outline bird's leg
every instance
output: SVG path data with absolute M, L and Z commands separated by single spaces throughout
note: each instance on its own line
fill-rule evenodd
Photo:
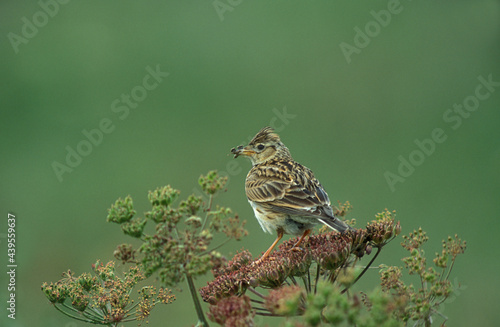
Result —
M 282 231 L 284 230 L 278 229 L 277 233 L 277 237 L 276 239 L 267 251 L 263 254 L 261 258 L 256 261 L 255 260 L 255 264 L 259 264 L 260 263 L 268 257 L 274 248 L 278 243 L 283 236 L 284 232 Z
M 294 245 L 291 249 L 292 250 L 296 250 L 300 249 L 299 246 L 303 241 L 306 236 L 310 234 L 311 230 L 312 229 L 306 229 L 300 238 Z

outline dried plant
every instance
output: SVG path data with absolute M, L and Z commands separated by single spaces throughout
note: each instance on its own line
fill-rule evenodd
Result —
M 180 192 L 170 186 L 160 187 L 148 194 L 152 208 L 141 217 L 137 217 L 132 198 L 118 199 L 109 209 L 107 221 L 119 224 L 126 235 L 143 241 L 139 247 L 135 248 L 130 244 L 120 244 L 114 252 L 114 257 L 123 264 L 133 264 L 124 280 L 118 278 L 114 272 L 114 263 L 109 263 L 103 267 L 99 264 L 95 267 L 96 277 L 85 274 L 75 279 L 71 273 L 67 273 L 65 279 L 53 284 L 43 283 L 42 290 L 57 309 L 72 318 L 91 323 L 114 325 L 136 319 L 143 320 L 148 316 L 153 306 L 159 301 L 170 302 L 175 298 L 161 288 L 157 295 L 154 288 L 148 287 L 140 289 L 140 301 L 133 305 L 130 299 L 130 290 L 136 283 L 157 273 L 164 286 L 177 287 L 183 281 L 187 282 L 198 318 L 198 325 L 208 326 L 194 282 L 195 278 L 204 274 L 222 263 L 224 259 L 217 249 L 231 239 L 240 240 L 247 234 L 242 221 L 229 208 L 213 205 L 213 197 L 224 188 L 227 178 L 219 177 L 215 171 L 211 171 L 205 176 L 200 176 L 198 182 L 206 197 L 190 195 L 184 200 L 177 202 Z M 225 240 L 216 245 L 211 244 L 215 234 L 225 235 Z M 92 287 L 87 286 L 89 279 L 93 282 Z M 67 304 L 68 300 L 72 300 L 72 307 Z M 148 228 L 148 224 L 155 225 Z
M 244 228 L 245 222 L 240 220 L 238 216 L 233 214 L 230 208 L 214 206 L 213 201 L 215 195 L 224 189 L 227 178 L 218 176 L 215 171 L 211 171 L 205 176 L 200 176 L 198 183 L 207 197 L 207 202 L 200 196 L 190 195 L 184 200 L 176 202 L 181 192 L 169 186 L 161 187 L 147 194 L 153 209 L 145 213 L 144 218 L 134 217 L 136 213 L 130 196 L 119 200 L 110 208 L 107 220 L 120 224 L 124 233 L 130 236 L 141 240 L 142 244 L 135 251 L 130 244 L 122 244 L 118 246 L 114 253 L 116 259 L 125 263 L 139 261 L 143 266 L 147 277 L 157 272 L 163 285 L 174 287 L 187 280 L 200 325 L 208 326 L 199 300 L 199 296 L 193 281 L 196 277 L 204 275 L 223 260 L 222 255 L 216 250 L 232 239 L 240 240 L 248 234 Z M 226 237 L 219 245 L 211 245 L 215 234 L 221 234 Z M 149 222 L 155 225 L 152 233 L 146 232 L 146 226 Z
M 363 229 L 354 229 L 343 234 L 334 231 L 330 231 L 312 235 L 304 242 L 302 250 L 298 251 L 291 250 L 297 239 L 291 239 L 281 244 L 278 251 L 274 252 L 265 260 L 256 264 L 251 254 L 246 250 L 239 252 L 228 262 L 224 265 L 213 269 L 215 279 L 200 290 L 203 299 L 216 307 L 222 302 L 225 307 L 231 298 L 235 299 L 248 293 L 252 294 L 252 306 L 254 314 L 269 316 L 290 316 L 304 314 L 308 309 L 308 298 L 322 292 L 319 288 L 324 288 L 325 283 L 342 287 L 339 294 L 347 291 L 366 271 L 373 262 L 380 250 L 400 233 L 401 229 L 399 223 L 394 220 L 395 213 L 387 210 L 380 214 Z M 371 253 L 373 248 L 378 249 L 376 254 L 364 269 L 357 269 L 356 264 L 364 256 Z M 350 208 L 350 204 L 346 203 L 341 210 L 345 212 L 346 208 Z
M 58 311 L 74 319 L 88 323 L 111 326 L 116 326 L 120 323 L 134 321 L 143 321 L 148 318 L 153 308 L 159 303 L 169 304 L 175 300 L 175 296 L 167 289 L 162 288 L 157 291 L 153 286 L 142 287 L 138 291 L 137 301 L 133 300 L 132 292 L 137 283 L 145 279 L 145 275 L 137 265 L 132 267 L 120 277 L 116 271 L 114 262 L 108 262 L 105 266 L 98 261 L 92 266 L 93 274 L 84 273 L 77 277 L 69 270 L 63 274 L 63 278 L 55 283 L 43 283 L 41 288 L 48 299 Z
M 99 262 L 93 266 L 94 275 L 85 273 L 76 278 L 70 270 L 56 283 L 43 283 L 42 290 L 55 308 L 71 318 L 90 323 L 112 326 L 134 320 L 145 321 L 157 303 L 171 303 L 176 298 L 166 289 L 157 290 L 150 286 L 140 288 L 137 302 L 132 301 L 132 289 L 141 281 L 156 274 L 164 286 L 178 287 L 181 282 L 187 282 L 198 319 L 198 326 L 209 326 L 198 296 L 210 304 L 208 317 L 216 323 L 228 327 L 253 326 L 255 315 L 284 317 L 283 326 L 306 327 L 324 325 L 353 325 L 361 327 L 419 325 L 431 326 L 433 316 L 446 318 L 440 311 L 440 306 L 454 291 L 449 279 L 457 256 L 465 252 L 466 244 L 456 236 L 443 241 L 443 248 L 433 259 L 434 267 L 428 267 L 422 246 L 428 239 L 422 228 L 403 237 L 402 245 L 411 255 L 402 259 L 405 267 L 379 266 L 382 284 L 369 292 L 354 292 L 352 287 L 371 267 L 383 248 L 401 232 L 400 223 L 395 220 L 395 211 L 384 210 L 363 228 L 353 229 L 342 234 L 323 228 L 306 238 L 300 249 L 292 249 L 298 238 L 285 241 L 265 260 L 258 262 L 248 250 L 242 249 L 229 261 L 216 250 L 230 240 L 241 240 L 247 233 L 244 222 L 228 208 L 214 205 L 214 195 L 223 190 L 227 179 L 212 171 L 198 180 L 204 196 L 191 195 L 178 202 L 180 192 L 170 186 L 157 188 L 148 195 L 152 208 L 141 217 L 137 217 L 131 196 L 117 200 L 109 210 L 107 221 L 119 224 L 125 234 L 140 241 L 140 245 L 120 244 L 113 253 L 115 258 L 124 265 L 132 265 L 120 278 L 112 261 L 105 265 Z M 197 291 L 193 280 L 211 271 L 215 279 Z M 344 217 L 353 207 L 347 202 L 334 209 L 338 217 Z M 420 280 L 417 286 L 403 282 L 403 269 Z M 217 245 L 212 244 L 216 233 L 225 237 Z M 350 226 L 355 226 L 355 219 L 345 220 Z M 364 257 L 369 257 L 368 263 L 360 265 Z
M 430 326 L 433 320 L 432 316 L 440 316 L 443 320 L 443 326 L 448 318 L 440 312 L 440 307 L 450 296 L 454 292 L 454 288 L 449 278 L 457 256 L 464 253 L 466 246 L 466 242 L 461 240 L 456 234 L 454 238 L 450 237 L 442 241 L 442 249 L 441 253 L 436 253 L 433 262 L 435 267 L 428 267 L 424 251 L 422 247 L 428 240 L 426 233 L 420 228 L 407 235 L 403 235 L 402 247 L 410 252 L 410 256 L 403 258 L 402 260 L 409 275 L 417 276 L 419 280 L 417 286 L 412 284 L 406 285 L 402 279 L 402 268 L 393 266 L 385 267 L 380 271 L 382 289 L 386 292 L 392 294 L 395 298 L 399 298 L 409 303 L 404 310 L 398 312 L 398 318 L 403 321 L 410 322 L 415 326 Z
M 410 252 L 410 256 L 402 259 L 409 274 L 418 276 L 420 280 L 419 287 L 404 284 L 402 268 L 380 265 L 381 285 L 368 292 L 350 292 L 352 285 L 358 281 L 374 261 L 381 249 L 400 233 L 401 227 L 395 220 L 395 213 L 385 210 L 377 215 L 365 228 L 352 231 L 343 235 L 335 232 L 320 233 L 309 237 L 302 251 L 290 251 L 296 239 L 287 241 L 265 261 L 255 265 L 252 254 L 245 250 L 240 251 L 228 262 L 212 270 L 215 279 L 200 290 L 203 299 L 211 304 L 211 311 L 218 311 L 220 306 L 226 307 L 238 302 L 241 297 L 249 297 L 252 309 L 247 316 L 239 315 L 239 322 L 246 321 L 256 315 L 289 317 L 282 326 L 349 325 L 363 327 L 420 325 L 431 326 L 433 314 L 444 317 L 439 311 L 439 306 L 454 292 L 449 277 L 457 256 L 464 252 L 466 244 L 456 236 L 443 241 L 443 248 L 433 261 L 437 269 L 427 267 L 422 245 L 427 241 L 427 235 L 420 229 L 403 238 L 402 246 Z M 371 254 L 373 247 L 377 251 L 365 267 L 357 267 L 361 258 Z

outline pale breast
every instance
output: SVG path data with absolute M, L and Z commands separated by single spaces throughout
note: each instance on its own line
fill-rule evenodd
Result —
M 284 220 L 284 217 L 282 218 L 275 215 L 270 216 L 266 214 L 262 208 L 256 203 L 252 201 L 249 201 L 249 202 L 260 225 L 262 229 L 266 232 L 270 233 L 274 233 L 280 226 L 280 221 Z
M 266 232 L 273 233 L 280 229 L 286 234 L 299 235 L 303 233 L 306 229 L 310 229 L 319 222 L 318 220 L 309 216 L 292 216 L 279 212 L 266 211 L 256 202 L 249 201 L 250 204 L 261 227 Z

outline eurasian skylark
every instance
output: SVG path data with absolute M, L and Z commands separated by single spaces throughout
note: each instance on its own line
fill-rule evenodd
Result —
M 271 246 L 258 261 L 259 262 L 267 258 L 284 234 L 301 235 L 293 248 L 297 248 L 315 225 L 320 222 L 341 233 L 351 228 L 334 215 L 329 198 L 323 187 L 310 169 L 294 161 L 288 149 L 281 141 L 278 135 L 270 127 L 266 127 L 257 133 L 247 146 L 239 146 L 231 150 L 235 158 L 241 155 L 248 157 L 251 161 L 253 166 L 246 177 L 245 188 L 248 200 L 254 211 L 256 217 L 265 232 L 277 231 L 277 237 Z

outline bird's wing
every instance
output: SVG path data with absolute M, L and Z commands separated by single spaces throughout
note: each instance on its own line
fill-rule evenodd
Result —
M 246 184 L 246 192 L 248 199 L 270 209 L 292 215 L 303 216 L 311 216 L 319 218 L 325 218 L 334 217 L 329 198 L 320 183 L 309 169 L 295 162 L 276 162 L 271 165 L 265 165 L 257 166 L 252 169 L 247 177 Z

